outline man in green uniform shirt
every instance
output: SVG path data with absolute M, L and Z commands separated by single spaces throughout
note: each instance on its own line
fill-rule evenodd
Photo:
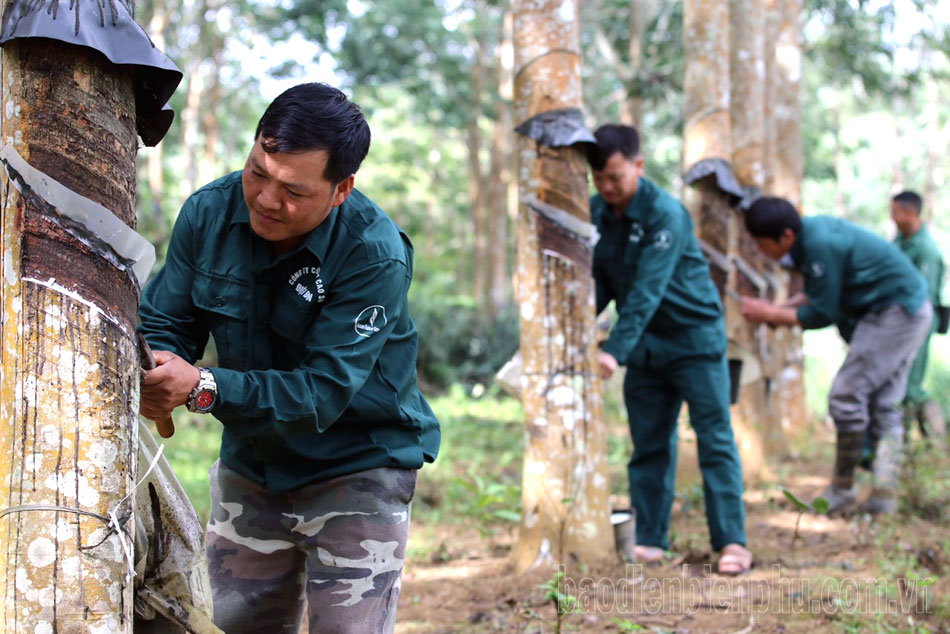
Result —
M 900 407 L 914 355 L 929 331 L 933 312 L 927 297 L 926 283 L 907 258 L 894 246 L 880 237 L 845 220 L 824 216 L 801 218 L 792 204 L 782 198 L 764 197 L 753 203 L 745 215 L 745 226 L 764 255 L 777 260 L 790 259 L 789 263 L 804 274 L 805 292 L 780 305 L 753 298 L 743 299 L 742 313 L 748 320 L 776 325 L 798 325 L 809 330 L 836 324 L 849 345 L 848 353 L 835 378 L 829 394 L 829 410 L 837 429 L 836 461 L 831 482 L 821 496 L 829 500 L 830 512 L 841 512 L 856 502 L 855 470 L 860 458 L 866 429 L 879 443 L 872 467 L 874 486 L 862 509 L 873 514 L 895 512 L 897 508 L 896 490 L 904 433 Z
M 729 378 L 725 354 L 727 345 L 721 303 L 693 230 L 693 222 L 682 204 L 642 175 L 644 166 L 636 130 L 630 126 L 604 125 L 594 133 L 598 143 L 587 152 L 598 194 L 591 199 L 592 218 L 601 235 L 592 256 L 598 314 L 613 299 L 619 316 L 599 356 L 601 375 L 608 379 L 621 363 L 627 366 L 623 389 L 635 451 L 628 467 L 631 502 L 636 511 L 637 559 L 646 562 L 659 561 L 669 546 L 668 535 L 675 486 L 678 414 L 684 401 L 688 404 L 690 421 L 696 433 L 705 495 L 707 520 L 713 549 L 721 552 L 718 568 L 721 573 L 738 574 L 751 568 L 752 554 L 746 549 L 745 516 L 741 467 L 729 413 Z
M 894 242 L 907 256 L 924 277 L 928 285 L 930 301 L 934 308 L 940 305 L 940 295 L 943 281 L 944 265 L 940 250 L 921 220 L 922 198 L 913 191 L 904 191 L 894 196 L 890 202 L 891 216 L 899 232 Z M 921 432 L 939 438 L 945 438 L 945 422 L 940 406 L 922 386 L 925 375 L 929 356 L 930 334 L 918 351 L 910 372 L 903 404 L 905 409 L 905 422 L 912 423 L 915 419 L 920 426 Z M 931 332 L 936 328 L 938 322 L 935 318 Z
M 167 418 L 174 407 L 186 404 L 191 411 L 213 414 L 224 425 L 220 459 L 210 470 L 212 513 L 206 535 L 216 625 L 229 634 L 264 632 L 297 633 L 306 596 L 310 632 L 392 632 L 417 469 L 436 458 L 440 440 L 439 425 L 416 385 L 417 334 L 406 304 L 412 272 L 412 248 L 405 234 L 370 200 L 354 188 L 354 176 L 370 145 L 370 130 L 360 110 L 339 91 L 323 84 L 301 84 L 283 93 L 264 111 L 244 171 L 232 173 L 198 190 L 185 202 L 174 228 L 165 265 L 142 294 L 140 330 L 154 349 L 158 367 L 143 376 L 141 412 L 153 421 Z M 210 335 L 215 339 L 218 367 L 195 368 Z

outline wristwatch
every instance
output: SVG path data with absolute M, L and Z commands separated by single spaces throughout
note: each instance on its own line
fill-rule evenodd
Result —
M 214 408 L 218 400 L 218 393 L 215 379 L 211 371 L 206 368 L 199 368 L 199 381 L 189 395 L 186 405 L 189 411 L 197 413 L 208 413 Z

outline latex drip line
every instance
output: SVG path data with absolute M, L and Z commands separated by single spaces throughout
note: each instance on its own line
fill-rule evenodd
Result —
M 109 529 L 105 537 L 96 544 L 80 548 L 80 550 L 89 550 L 98 547 L 113 535 L 117 536 L 126 559 L 129 578 L 135 577 L 133 546 L 124 526 L 132 514 L 130 510 L 119 515 L 121 508 L 147 479 L 163 454 L 164 444 L 159 447 L 148 468 L 139 481 L 108 513 L 107 517 L 84 509 L 51 505 L 32 504 L 9 507 L 0 511 L 0 519 L 6 516 L 26 512 L 63 512 L 92 517 L 104 523 Z
M 705 241 L 701 239 L 698 239 L 702 251 L 711 264 L 720 270 L 727 273 L 733 269 L 733 266 L 727 256 L 721 253 Z
M 544 52 L 525 62 L 514 75 L 514 81 L 516 82 L 521 75 L 535 63 L 548 56 L 556 54 L 561 54 L 579 57 L 581 56 L 578 51 L 561 48 L 555 48 Z
M 771 284 L 769 280 L 763 276 L 751 266 L 747 263 L 741 257 L 733 256 L 732 260 L 740 273 L 750 282 L 756 287 L 760 297 L 764 297 L 767 293 Z

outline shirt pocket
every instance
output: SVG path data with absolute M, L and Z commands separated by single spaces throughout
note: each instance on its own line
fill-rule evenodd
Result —
M 192 292 L 192 300 L 196 307 L 204 311 L 218 353 L 218 362 L 221 367 L 241 368 L 247 352 L 247 332 L 249 285 L 241 280 L 196 270 L 195 280 Z
M 312 341 L 312 332 L 314 323 L 320 312 L 322 305 L 315 298 L 309 303 L 292 289 L 282 289 L 275 296 L 271 310 L 270 322 L 273 332 L 284 339 L 297 344 L 305 344 Z
M 622 260 L 623 264 L 627 267 L 635 267 L 638 262 L 641 250 L 642 236 L 638 239 L 632 240 L 628 240 L 624 248 Z

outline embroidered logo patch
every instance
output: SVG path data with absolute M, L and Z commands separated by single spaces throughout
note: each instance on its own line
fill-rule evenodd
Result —
M 355 330 L 358 335 L 367 338 L 371 336 L 387 324 L 387 320 L 384 307 L 380 305 L 372 305 L 362 310 L 355 320 Z
M 824 276 L 825 272 L 825 267 L 823 263 L 818 261 L 811 263 L 810 271 L 811 277 L 815 278 L 819 278 Z
M 634 221 L 631 226 L 629 237 L 629 241 L 632 243 L 639 243 L 643 236 L 644 232 L 641 225 L 638 221 Z
M 317 303 L 322 303 L 325 301 L 326 291 L 324 283 L 321 276 L 321 267 L 306 266 L 300 268 L 291 275 L 288 282 L 301 297 L 309 303 L 316 299 Z
M 656 249 L 662 251 L 668 249 L 672 243 L 672 236 L 670 230 L 663 229 L 654 236 L 653 245 Z

